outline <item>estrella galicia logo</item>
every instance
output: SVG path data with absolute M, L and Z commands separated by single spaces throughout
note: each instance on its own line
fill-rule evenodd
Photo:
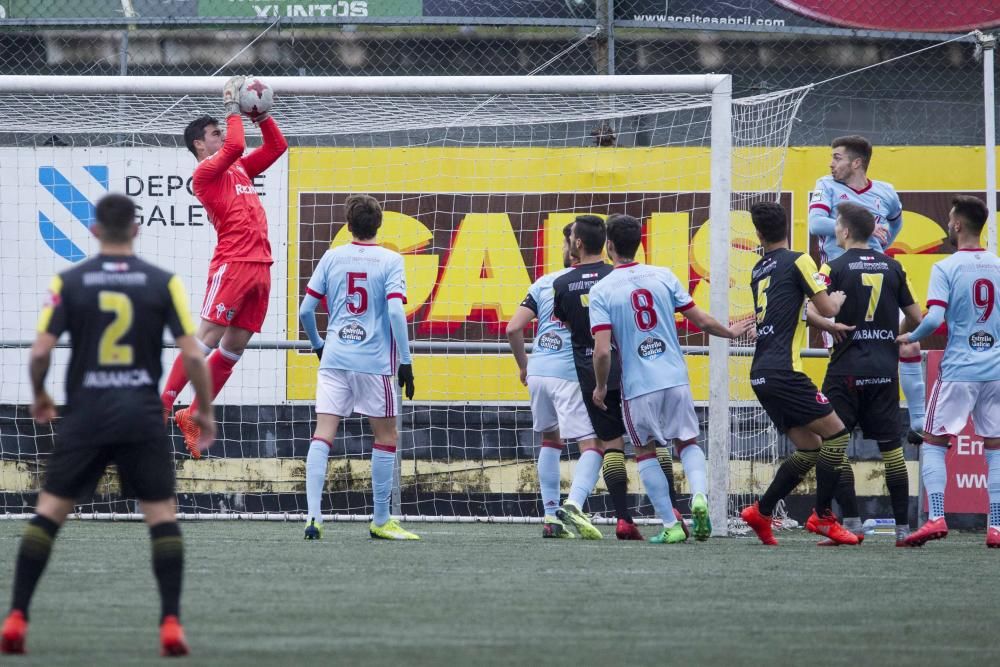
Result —
M 339 330 L 338 335 L 343 342 L 351 344 L 358 344 L 366 339 L 367 333 L 363 327 L 358 323 L 352 321 Z
M 640 344 L 637 351 L 640 357 L 644 359 L 655 359 L 664 353 L 666 348 L 665 342 L 659 339 L 651 337 L 647 337 Z
M 38 170 L 38 182 L 51 196 L 69 212 L 78 223 L 84 226 L 88 231 L 95 218 L 95 205 L 54 166 L 40 166 Z M 86 254 L 78 245 L 43 212 L 38 211 L 38 229 L 44 243 L 59 256 L 71 262 L 77 262 L 85 258 Z M 82 167 L 106 192 L 109 188 L 109 168 L 105 165 L 88 165 Z
M 972 349 L 978 352 L 990 350 L 995 345 L 995 339 L 990 333 L 980 330 L 970 335 L 969 339 L 969 344 Z
M 562 349 L 563 345 L 562 339 L 557 335 L 548 331 L 537 340 L 537 345 L 540 349 L 550 351 L 558 351 Z

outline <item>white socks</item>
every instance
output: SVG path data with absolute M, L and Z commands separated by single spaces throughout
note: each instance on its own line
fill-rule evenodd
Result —
M 672 527 L 677 521 L 673 511 L 673 507 L 670 500 L 667 480 L 654 453 L 648 455 L 638 461 L 638 470 L 641 482 L 657 514 L 663 522 L 664 527 Z
M 582 453 L 574 471 L 572 483 L 568 497 L 568 501 L 573 503 L 581 509 L 593 490 L 600 474 L 603 461 L 603 455 L 595 449 L 587 449 Z
M 707 486 L 706 457 L 704 452 L 701 447 L 695 444 L 690 444 L 681 449 L 680 456 L 685 475 L 687 478 L 691 494 L 694 495 L 701 493 L 707 495 Z
M 312 439 L 306 461 L 306 483 L 308 516 L 307 521 L 314 518 L 317 525 L 322 525 L 321 500 L 324 485 L 330 446 L 322 440 Z
M 922 450 L 921 474 L 928 499 L 928 518 L 932 520 L 942 517 L 944 513 L 944 494 L 946 483 L 946 471 L 945 456 L 947 451 L 946 447 L 924 443 Z
M 560 458 L 563 448 L 562 444 L 557 442 L 543 441 L 539 450 L 537 461 L 537 471 L 545 516 L 554 516 L 559 505 L 560 489 Z

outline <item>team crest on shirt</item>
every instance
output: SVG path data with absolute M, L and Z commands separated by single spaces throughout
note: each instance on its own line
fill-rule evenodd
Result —
M 367 332 L 358 322 L 352 321 L 339 330 L 338 335 L 341 341 L 350 344 L 358 344 L 364 341 L 367 337 Z
M 216 317 L 222 317 L 226 310 L 224 303 L 220 302 L 215 307 L 216 313 L 217 313 Z
M 818 391 L 815 397 L 817 403 L 822 404 L 829 404 L 829 400 L 827 398 L 823 393 Z
M 995 343 L 994 337 L 988 332 L 980 330 L 975 332 L 968 337 L 969 344 L 972 349 L 978 352 L 982 352 L 992 349 Z
M 226 317 L 225 315 L 227 321 L 232 321 L 236 313 L 236 311 L 234 308 L 230 308 L 226 313 Z
M 548 332 L 537 339 L 536 346 L 541 349 L 554 352 L 562 349 L 563 345 L 563 341 L 558 335 Z
M 48 308 L 55 308 L 59 306 L 61 302 L 61 295 L 53 291 L 49 291 L 44 302 L 43 303 L 43 307 Z
M 651 337 L 647 337 L 638 346 L 637 351 L 640 357 L 644 359 L 654 359 L 664 354 L 666 347 L 665 342 L 657 338 Z

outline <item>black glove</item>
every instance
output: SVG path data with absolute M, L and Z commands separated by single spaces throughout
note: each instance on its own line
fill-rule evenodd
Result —
M 400 364 L 398 370 L 398 381 L 400 387 L 405 387 L 404 391 L 406 398 L 412 400 L 415 391 L 414 384 L 414 377 L 411 364 Z
M 322 346 L 318 348 L 314 348 L 313 351 L 317 356 L 321 363 L 323 352 L 324 346 Z

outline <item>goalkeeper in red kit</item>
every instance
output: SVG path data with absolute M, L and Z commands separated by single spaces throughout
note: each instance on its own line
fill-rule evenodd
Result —
M 195 119 L 184 129 L 185 144 L 199 161 L 192 178 L 192 188 L 217 233 L 217 244 L 209 269 L 209 277 L 196 339 L 207 359 L 212 382 L 213 397 L 221 391 L 254 333 L 259 333 L 267 311 L 270 289 L 270 266 L 273 262 L 265 213 L 252 180 L 273 164 L 287 150 L 287 143 L 273 118 L 267 112 L 250 117 L 263 134 L 263 145 L 244 156 L 245 142 L 239 99 L 244 77 L 232 77 L 225 85 L 223 99 L 226 116 L 225 135 L 216 119 L 206 116 Z M 161 397 L 165 418 L 169 419 L 176 398 L 188 381 L 179 356 L 171 368 Z M 197 404 L 193 401 L 190 408 L 179 410 L 174 418 L 183 435 L 187 449 L 195 459 L 201 457 L 198 447 L 199 429 L 193 417 Z

